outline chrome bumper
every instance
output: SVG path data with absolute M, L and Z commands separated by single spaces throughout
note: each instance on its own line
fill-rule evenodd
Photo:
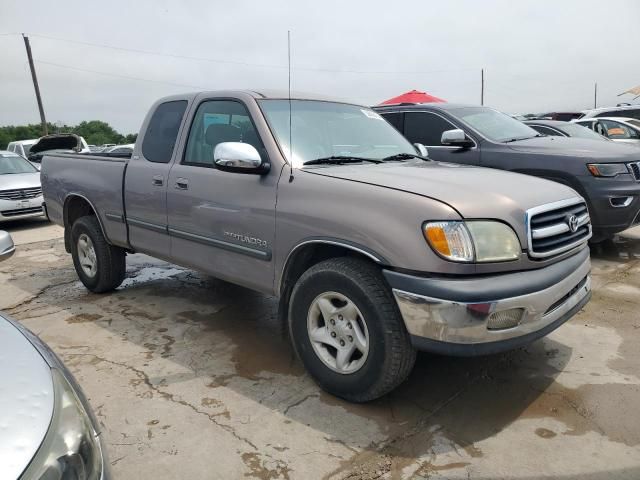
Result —
M 509 349 L 509 345 L 518 346 L 509 340 L 520 338 L 534 340 L 554 329 L 576 313 L 576 309 L 588 301 L 591 289 L 590 260 L 588 256 L 578 267 L 557 283 L 547 288 L 526 295 L 469 303 L 433 298 L 404 291 L 394 288 L 393 292 L 408 331 L 413 336 L 432 341 L 471 347 L 492 344 L 497 347 L 483 353 Z M 499 317 L 497 313 L 513 309 L 521 309 L 520 319 L 507 328 L 497 328 L 491 322 Z M 502 349 L 497 342 L 506 343 Z

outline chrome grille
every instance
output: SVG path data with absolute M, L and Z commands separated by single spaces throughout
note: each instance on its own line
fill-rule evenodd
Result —
M 636 181 L 640 181 L 640 162 L 634 162 L 636 163 L 632 163 L 628 164 L 629 167 L 633 176 Z
M 545 258 L 568 251 L 586 242 L 591 236 L 590 218 L 586 204 L 582 198 L 575 198 L 536 207 L 527 211 L 527 219 L 529 250 L 530 256 L 534 258 Z
M 5 200 L 19 200 L 24 199 L 35 198 L 42 195 L 42 190 L 39 186 L 34 188 L 15 189 L 0 191 L 0 199 Z

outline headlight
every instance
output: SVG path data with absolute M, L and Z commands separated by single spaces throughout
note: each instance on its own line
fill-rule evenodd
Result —
M 55 401 L 52 420 L 47 433 L 38 451 L 21 478 L 25 480 L 100 480 L 102 472 L 102 456 L 101 447 L 90 420 L 83 406 L 72 387 L 58 369 L 52 369 Z
M 612 163 L 608 164 L 587 164 L 587 167 L 591 174 L 596 177 L 614 177 L 620 174 L 624 174 L 629 173 L 629 171 L 626 164 L 622 163 Z
M 492 262 L 514 260 L 520 257 L 521 247 L 515 232 L 507 225 L 496 221 L 455 221 L 433 222 L 426 223 L 423 228 L 424 235 L 431 247 L 439 254 L 449 260 L 460 262 Z

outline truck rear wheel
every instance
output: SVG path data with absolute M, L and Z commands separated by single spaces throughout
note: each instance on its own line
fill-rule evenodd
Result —
M 290 333 L 297 353 L 309 373 L 322 388 L 332 394 L 354 402 L 366 402 L 377 398 L 391 391 L 407 378 L 415 362 L 416 353 L 392 295 L 378 268 L 365 260 L 344 257 L 326 260 L 312 267 L 303 274 L 293 289 L 289 311 Z
M 100 293 L 110 291 L 118 287 L 125 278 L 126 269 L 125 250 L 112 246 L 105 239 L 96 216 L 85 216 L 76 220 L 71 227 L 72 255 L 75 269 L 80 279 L 86 288 L 95 293 Z

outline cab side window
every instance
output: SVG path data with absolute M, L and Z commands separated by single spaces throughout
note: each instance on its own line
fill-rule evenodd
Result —
M 214 167 L 214 152 L 217 145 L 224 142 L 239 142 L 251 144 L 257 149 L 263 159 L 267 154 L 253 123 L 245 106 L 241 102 L 226 100 L 214 100 L 201 103 L 197 110 L 192 123 L 182 164 L 209 167 Z
M 142 154 L 146 160 L 157 163 L 169 163 L 171 159 L 181 123 L 187 106 L 187 101 L 182 100 L 178 101 L 171 101 L 160 104 L 153 114 L 147 127 L 142 146 Z
M 438 115 L 427 112 L 406 112 L 404 119 L 404 135 L 413 143 L 420 143 L 426 146 L 442 146 L 441 139 L 443 132 L 458 128 L 447 120 Z

